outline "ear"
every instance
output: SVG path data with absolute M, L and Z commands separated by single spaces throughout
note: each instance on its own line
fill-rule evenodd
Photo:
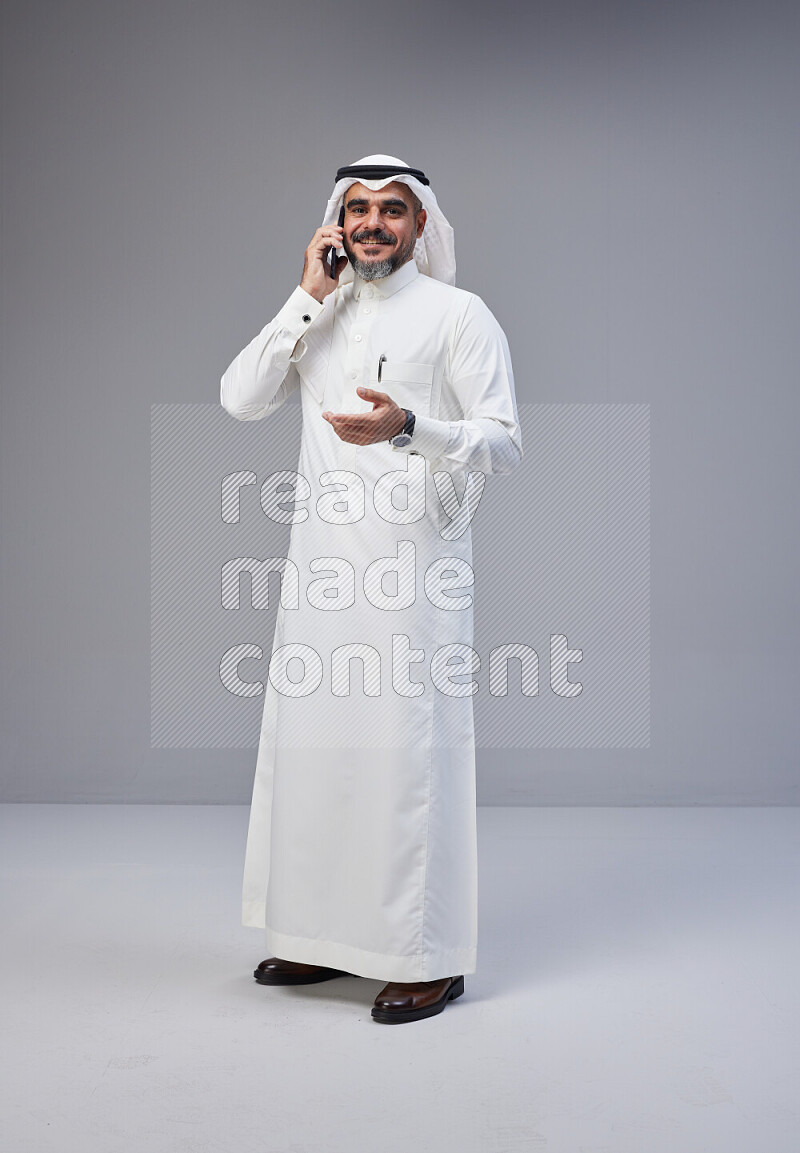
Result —
M 421 209 L 417 217 L 416 224 L 416 237 L 418 238 L 422 235 L 427 219 L 427 214 L 425 209 Z

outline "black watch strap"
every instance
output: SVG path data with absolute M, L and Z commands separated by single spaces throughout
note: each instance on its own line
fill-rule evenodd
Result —
M 402 408 L 406 415 L 404 426 L 400 431 L 389 438 L 390 444 L 396 436 L 404 435 L 413 436 L 414 427 L 415 425 L 415 415 L 410 409 Z

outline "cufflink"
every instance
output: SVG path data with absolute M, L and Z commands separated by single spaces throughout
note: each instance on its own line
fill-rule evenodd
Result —
M 312 322 L 311 321 L 311 316 L 308 314 L 304 314 L 302 317 L 303 322 L 308 323 Z

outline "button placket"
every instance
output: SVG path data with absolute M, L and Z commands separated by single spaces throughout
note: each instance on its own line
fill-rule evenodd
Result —
M 344 382 L 342 396 L 342 412 L 367 412 L 371 407 L 356 392 L 357 387 L 365 380 L 365 368 L 368 358 L 370 346 L 370 331 L 375 312 L 375 293 L 372 289 L 362 292 L 348 338 Z M 358 446 L 350 442 L 341 441 L 338 448 L 339 467 L 355 471 Z M 366 304 L 365 299 L 371 303 Z

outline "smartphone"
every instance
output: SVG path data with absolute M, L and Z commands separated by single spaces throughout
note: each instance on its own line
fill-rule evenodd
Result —
M 336 246 L 332 246 L 329 251 L 329 256 L 330 262 L 328 270 L 331 278 L 335 278 L 336 274 L 337 256 L 337 250 Z M 338 220 L 338 226 L 342 227 L 344 222 L 345 214 L 345 208 L 343 204 L 340 209 Z

